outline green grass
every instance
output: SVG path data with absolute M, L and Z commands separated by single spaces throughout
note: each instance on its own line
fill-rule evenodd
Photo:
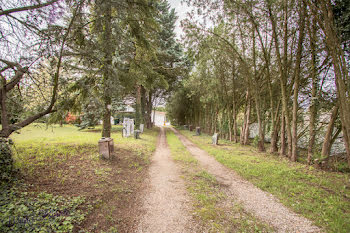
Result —
M 86 181 L 97 190 L 95 195 L 99 195 L 99 190 L 109 194 L 117 185 L 120 190 L 130 190 L 129 184 L 109 180 L 112 173 L 117 175 L 121 173 L 113 164 L 100 158 L 98 152 L 98 141 L 101 137 L 101 127 L 91 130 L 85 130 L 79 131 L 77 127 L 70 125 L 65 125 L 61 127 L 57 125 L 49 126 L 42 124 L 33 124 L 10 136 L 14 142 L 12 148 L 15 166 L 19 170 L 23 177 L 30 178 L 29 181 L 36 180 L 48 182 L 44 180 L 58 180 L 58 182 L 47 184 L 53 186 L 59 185 L 62 187 L 66 185 L 67 180 L 82 180 L 79 175 L 87 176 Z M 93 202 L 87 202 L 84 196 L 86 191 L 80 191 L 79 181 L 76 185 L 74 194 L 64 193 L 64 196 L 49 194 L 46 191 L 32 185 L 24 185 L 20 179 L 11 188 L 7 186 L 1 187 L 0 204 L 0 229 L 17 232 L 71 232 L 74 226 L 81 223 L 89 212 L 87 208 L 93 204 L 95 209 L 100 208 Z M 141 135 L 141 139 L 137 140 L 132 137 L 122 138 L 121 126 L 112 126 L 112 136 L 116 150 L 116 158 L 119 153 L 125 153 L 131 157 L 124 156 L 123 159 L 130 165 L 121 168 L 125 172 L 136 166 L 140 170 L 146 164 L 150 163 L 150 157 L 155 149 L 158 130 L 147 130 Z M 94 196 L 97 201 L 104 197 Z M 88 172 L 92 169 L 92 175 Z M 8 216 L 14 216 L 10 220 Z M 109 185 L 111 181 L 114 185 Z M 73 170 L 75 173 L 69 172 Z M 45 188 L 44 184 L 41 188 Z
M 191 155 L 178 138 L 172 131 L 167 130 L 166 136 L 171 151 L 172 157 L 175 161 L 181 165 L 184 179 L 189 193 L 194 201 L 193 213 L 196 218 L 198 218 L 205 229 L 202 231 L 209 232 L 270 232 L 272 229 L 261 223 L 251 215 L 245 212 L 241 206 L 237 203 L 231 203 L 227 204 L 225 201 L 227 197 L 223 192 L 220 185 L 214 176 L 201 168 L 197 160 Z
M 316 225 L 320 226 L 329 232 L 350 232 L 350 197 L 349 174 L 329 172 L 317 170 L 312 167 L 297 163 L 293 163 L 284 158 L 266 153 L 258 153 L 255 148 L 232 143 L 224 140 L 219 140 L 223 145 L 216 146 L 210 145 L 211 141 L 211 137 L 207 135 L 203 135 L 199 137 L 194 137 L 192 132 L 182 130 L 181 133 L 210 154 L 215 157 L 217 161 L 234 170 L 260 188 L 271 193 L 280 199 L 282 203 L 291 208 L 296 212 L 314 221 Z
M 71 157 L 74 156 L 83 154 L 93 159 L 98 159 L 98 141 L 101 137 L 100 126 L 93 131 L 89 130 L 85 130 L 79 131 L 77 127 L 70 125 L 65 125 L 61 127 L 57 125 L 48 126 L 41 124 L 33 124 L 19 131 L 19 134 L 13 134 L 11 137 L 15 143 L 14 150 L 15 166 L 20 169 L 25 169 L 32 173 L 36 166 L 47 166 L 47 162 L 54 163 L 62 163 Z M 114 140 L 114 144 L 119 148 L 135 151 L 138 155 L 148 161 L 149 154 L 155 150 L 155 143 L 157 132 L 157 130 L 147 131 L 142 135 L 140 140 L 136 140 L 132 137 L 127 138 L 123 138 L 121 133 L 122 127 L 120 126 L 113 126 L 111 136 Z

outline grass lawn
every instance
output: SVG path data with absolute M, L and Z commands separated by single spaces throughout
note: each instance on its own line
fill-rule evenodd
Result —
M 273 230 L 255 218 L 250 214 L 245 212 L 239 203 L 229 200 L 222 187 L 215 177 L 200 167 L 198 162 L 190 153 L 174 133 L 168 129 L 166 133 L 168 144 L 171 151 L 172 157 L 180 166 L 187 189 L 194 203 L 192 211 L 195 218 L 200 222 L 203 229 L 200 230 L 203 232 L 272 232 Z
M 279 156 L 266 153 L 258 153 L 256 149 L 251 146 L 243 146 L 224 140 L 220 140 L 218 146 L 211 145 L 211 136 L 205 135 L 193 137 L 194 133 L 186 130 L 179 131 L 201 148 L 216 158 L 217 161 L 234 170 L 243 177 L 250 181 L 258 187 L 273 194 L 280 199 L 280 201 L 298 213 L 314 221 L 316 225 L 320 226 L 328 232 L 350 232 L 350 179 L 349 174 L 323 171 L 298 163 L 293 163 L 286 159 Z
M 11 189 L 3 187 L 0 198 L 0 229 L 7 229 L 4 231 L 61 232 L 66 232 L 83 230 L 84 232 L 121 231 L 132 228 L 133 219 L 136 215 L 131 211 L 137 211 L 137 196 L 148 166 L 150 157 L 155 149 L 158 130 L 146 130 L 139 141 L 133 138 L 122 138 L 121 126 L 113 126 L 112 132 L 115 148 L 115 158 L 111 160 L 105 160 L 98 157 L 98 141 L 101 137 L 101 126 L 95 129 L 79 131 L 77 127 L 70 125 L 65 125 L 61 127 L 57 125 L 49 126 L 42 124 L 33 124 L 10 136 L 15 143 L 12 148 L 16 167 L 20 172 L 20 178 Z

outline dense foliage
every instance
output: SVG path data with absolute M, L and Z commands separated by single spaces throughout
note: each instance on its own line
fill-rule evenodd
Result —
M 67 198 L 46 193 L 40 193 L 36 195 L 34 193 L 22 192 L 18 189 L 20 188 L 16 186 L 9 189 L 4 189 L 0 194 L 0 229 L 4 232 L 72 232 L 74 225 L 82 222 L 88 213 L 89 206 L 82 207 L 85 202 L 84 198 L 79 197 Z
M 76 1 L 31 1 L 13 0 L 3 5 L 0 17 L 5 26 L 1 28 L 0 46 L 4 52 L 0 53 L 0 72 L 2 79 L 1 98 L 1 137 L 7 138 L 14 132 L 40 119 L 44 119 L 48 123 L 64 123 L 71 115 L 78 119 L 75 124 L 81 122 L 80 128 L 93 126 L 103 121 L 102 137 L 111 137 L 111 116 L 117 116 L 127 98 L 135 102 L 136 116 L 136 124 L 146 123 L 147 127 L 151 127 L 151 113 L 155 102 L 167 95 L 168 91 L 172 89 L 178 79 L 186 74 L 186 65 L 180 43 L 176 41 L 174 32 L 176 17 L 174 10 L 171 10 L 168 2 L 163 0 L 151 1 L 147 0 L 127 1 L 103 1 L 99 0 L 89 1 L 82 0 Z M 18 40 L 22 35 L 26 40 Z
M 15 168 L 14 168 L 12 155 L 9 141 L 5 139 L 1 139 L 0 142 L 0 176 L 1 174 L 0 180 L 0 184 L 4 183 L 9 182 L 12 180 L 13 174 L 15 172 Z
M 186 33 L 185 40 L 189 56 L 195 65 L 190 75 L 169 98 L 168 111 L 173 121 L 182 124 L 201 126 L 204 131 L 211 133 L 219 132 L 222 137 L 247 145 L 255 138 L 254 143 L 262 152 L 266 150 L 265 142 L 270 142 L 269 152 L 278 152 L 294 161 L 304 160 L 303 151 L 307 151 L 306 159 L 308 163 L 327 162 L 331 154 L 336 155 L 350 166 L 350 120 L 348 112 L 350 108 L 349 89 L 349 63 L 345 53 L 348 49 L 349 1 L 289 1 L 285 0 L 273 1 L 269 0 L 259 1 L 228 1 L 224 0 L 206 1 L 196 1 L 188 0 L 186 4 L 197 9 L 182 23 Z M 322 154 L 321 160 L 317 154 Z

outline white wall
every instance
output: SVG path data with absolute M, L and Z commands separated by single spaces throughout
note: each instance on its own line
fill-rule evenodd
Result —
M 169 124 L 166 120 L 166 114 L 164 112 L 152 111 L 151 119 L 154 124 L 154 125 L 159 126 L 169 125 Z

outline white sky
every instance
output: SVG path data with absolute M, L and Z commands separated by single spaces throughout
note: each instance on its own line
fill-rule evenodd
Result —
M 185 3 L 181 3 L 181 0 L 166 0 L 170 3 L 171 7 L 171 8 L 175 8 L 176 14 L 178 17 L 178 19 L 176 23 L 176 27 L 175 32 L 177 36 L 177 38 L 180 38 L 181 33 L 182 35 L 182 30 L 180 25 L 180 21 L 186 18 L 186 14 L 189 10 L 190 9 Z

